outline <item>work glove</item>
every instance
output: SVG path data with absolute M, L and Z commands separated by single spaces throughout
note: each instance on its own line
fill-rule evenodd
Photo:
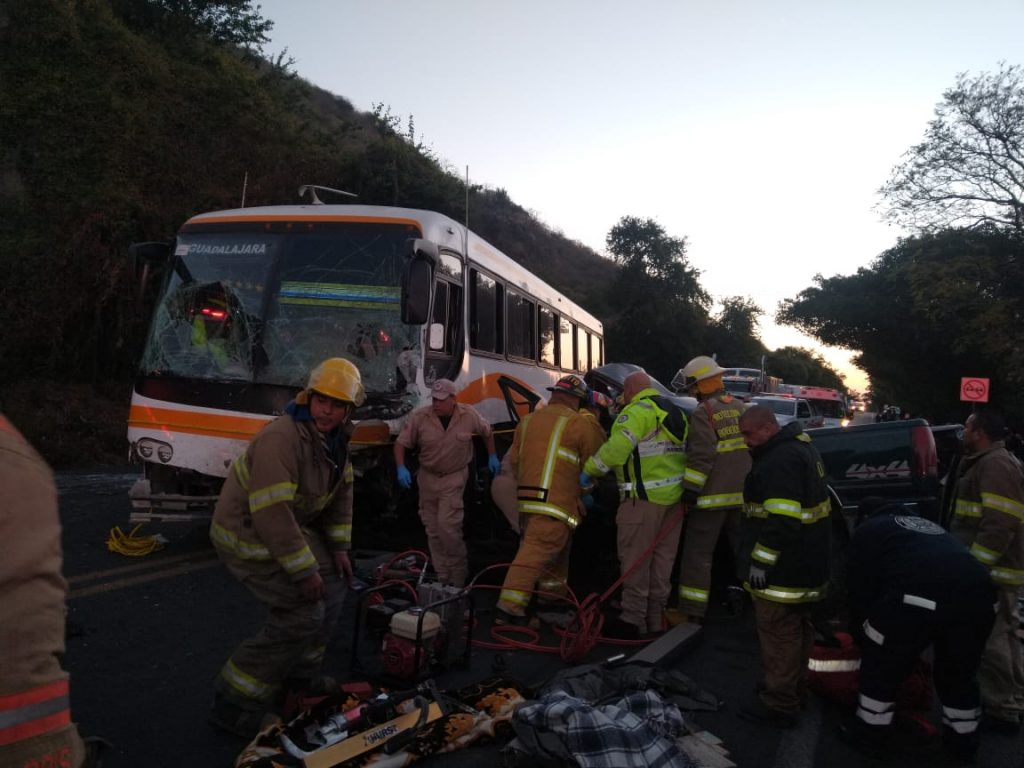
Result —
M 767 586 L 767 570 L 763 567 L 755 564 L 751 564 L 748 576 L 748 582 L 751 588 L 758 590 L 764 590 Z
M 692 489 L 687 488 L 683 490 L 681 501 L 684 507 L 691 508 L 697 505 L 698 492 Z
M 315 572 L 298 583 L 298 587 L 303 597 L 311 602 L 316 602 L 323 599 L 325 588 L 324 581 L 318 572 Z
M 493 453 L 488 456 L 488 466 L 489 470 L 493 476 L 498 476 L 501 472 L 501 462 L 496 454 Z
M 594 484 L 587 472 L 581 472 L 579 480 L 581 488 L 586 489 L 592 488 Z
M 412 486 L 412 478 L 411 474 L 405 465 L 400 465 L 397 469 L 397 476 L 398 484 L 404 489 L 410 489 Z

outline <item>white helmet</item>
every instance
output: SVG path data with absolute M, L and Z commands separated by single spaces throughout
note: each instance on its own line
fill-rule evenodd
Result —
M 689 361 L 683 368 L 678 371 L 672 382 L 673 386 L 682 389 L 689 389 L 701 381 L 721 375 L 726 371 L 710 356 L 697 356 Z

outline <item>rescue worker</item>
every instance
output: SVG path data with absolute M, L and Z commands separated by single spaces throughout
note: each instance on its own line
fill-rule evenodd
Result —
M 777 727 L 794 726 L 804 694 L 807 665 L 814 634 L 810 606 L 824 598 L 830 574 L 831 508 L 825 481 L 822 459 L 797 421 L 780 428 L 772 411 L 764 405 L 754 405 L 745 410 L 739 421 L 740 431 L 751 452 L 753 464 L 744 484 L 745 519 L 740 564 L 750 563 L 744 587 L 752 594 L 763 665 L 763 673 L 757 697 L 737 711 L 738 716 L 747 721 Z
M 711 584 L 712 562 L 719 535 L 724 531 L 735 561 L 739 552 L 741 515 L 743 503 L 743 483 L 751 465 L 750 455 L 739 429 L 739 420 L 744 404 L 725 390 L 722 377 L 725 371 L 711 357 L 699 356 L 689 361 L 682 371 L 687 392 L 698 399 L 699 405 L 691 415 L 682 498 L 682 502 L 687 508 L 678 581 L 678 610 L 668 612 L 669 623 L 674 625 L 684 621 L 701 623 L 707 612 Z
M 551 394 L 547 405 L 525 416 L 518 424 L 509 454 L 517 485 L 518 507 L 522 528 L 522 536 L 516 556 L 506 575 L 499 597 L 495 623 L 521 625 L 527 622 L 526 614 L 536 583 L 542 579 L 545 591 L 555 595 L 565 593 L 571 535 L 581 519 L 579 477 L 584 462 L 601 446 L 601 438 L 588 417 L 579 414 L 578 410 L 588 391 L 587 385 L 577 375 L 567 375 L 547 389 Z
M 684 451 L 688 427 L 686 416 L 678 407 L 652 387 L 650 375 L 636 370 L 623 381 L 623 410 L 612 425 L 609 438 L 586 462 L 579 482 L 587 489 L 592 480 L 614 470 L 618 484 L 620 502 L 616 517 L 618 555 L 623 582 L 620 615 L 605 622 L 602 634 L 608 638 L 637 639 L 642 634 L 663 632 L 672 571 L 679 539 L 676 527 L 680 521 L 680 502 L 686 459 Z M 633 564 L 645 557 L 638 567 Z
M 281 702 L 282 695 L 322 694 L 334 682 L 320 675 L 325 647 L 343 605 L 346 581 L 353 577 L 349 553 L 352 533 L 353 469 L 348 454 L 351 415 L 366 397 L 356 365 L 343 358 L 329 358 L 312 370 L 307 385 L 286 408 L 286 413 L 261 429 L 231 468 L 216 505 L 209 534 L 222 562 L 270 612 L 263 629 L 237 647 L 216 678 L 211 723 L 240 736 L 255 735 L 265 714 Z
M 459 587 L 465 586 L 468 570 L 467 552 L 463 536 L 464 501 L 463 496 L 469 473 L 468 466 L 474 455 L 473 435 L 477 434 L 483 439 L 488 455 L 488 467 L 493 476 L 501 472 L 501 463 L 496 454 L 493 434 L 490 426 L 472 406 L 456 402 L 457 388 L 449 379 L 437 379 L 431 387 L 432 403 L 414 411 L 403 426 L 394 445 L 394 457 L 399 485 L 406 489 L 412 488 L 412 474 L 405 465 L 406 450 L 419 449 L 418 489 L 419 493 L 419 515 L 426 531 L 431 560 L 440 582 Z
M 992 606 L 996 596 L 986 568 L 974 559 L 963 544 L 937 524 L 907 513 L 901 505 L 876 505 L 875 513 L 856 528 L 847 551 L 849 606 L 852 626 L 861 647 L 858 702 L 855 718 L 841 729 L 845 739 L 866 753 L 876 755 L 886 749 L 901 683 L 912 671 L 922 652 L 931 644 L 934 650 L 934 682 L 942 706 L 943 742 L 957 758 L 970 759 L 976 753 L 981 702 L 976 676 L 982 653 L 994 619 Z
M 1020 642 L 1015 633 L 1020 621 L 1018 598 L 1024 579 L 1024 481 L 1020 464 L 1004 447 L 1006 429 L 1003 417 L 992 408 L 975 411 L 966 421 L 963 438 L 966 455 L 961 464 L 951 529 L 970 549 L 971 554 L 987 567 L 997 590 L 998 607 L 995 622 L 982 659 L 979 678 L 986 719 L 998 730 L 1017 731 L 1024 720 L 1024 667 Z
M 0 413 L 0 538 L 4 543 L 4 554 L 0 561 L 0 747 L 0 765 L 16 767 L 52 765 L 73 768 L 97 765 L 96 744 L 85 745 L 72 721 L 69 704 L 69 676 L 59 663 L 64 650 L 67 584 L 62 575 L 61 527 L 58 512 L 57 490 L 49 467 L 16 429 Z

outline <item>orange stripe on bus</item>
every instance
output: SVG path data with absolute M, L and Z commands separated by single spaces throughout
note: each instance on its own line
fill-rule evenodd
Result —
M 249 440 L 264 426 L 271 421 L 271 416 L 263 419 L 258 418 L 200 413 L 136 405 L 131 408 L 128 424 L 132 427 L 224 438 Z M 359 445 L 378 445 L 390 442 L 390 433 L 386 424 L 373 424 L 357 425 L 349 441 Z
M 504 373 L 491 373 L 469 382 L 458 394 L 456 401 L 472 405 L 476 405 L 486 399 L 493 398 L 504 401 L 504 394 L 498 382 L 502 378 L 513 381 L 529 391 L 533 391 L 532 387 L 523 381 Z M 523 416 L 529 413 L 529 405 L 525 403 L 516 403 L 516 409 L 519 415 Z M 511 393 L 514 401 L 519 394 L 514 389 Z
M 212 436 L 233 439 L 251 439 L 271 418 L 257 418 L 216 414 L 210 414 L 151 407 L 140 405 L 132 405 L 128 422 L 131 427 L 154 429 L 163 431 Z

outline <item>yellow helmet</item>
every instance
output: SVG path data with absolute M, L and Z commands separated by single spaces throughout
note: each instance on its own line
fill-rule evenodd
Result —
M 681 383 L 683 388 L 688 389 L 700 382 L 721 375 L 725 372 L 714 359 L 708 356 L 697 356 L 691 360 L 678 372 L 673 380 L 673 384 Z
M 337 400 L 351 403 L 357 407 L 365 402 L 365 394 L 358 368 L 351 362 L 343 358 L 331 358 L 324 361 L 312 370 L 306 389 L 296 396 L 296 402 L 301 405 L 308 404 L 311 391 Z

